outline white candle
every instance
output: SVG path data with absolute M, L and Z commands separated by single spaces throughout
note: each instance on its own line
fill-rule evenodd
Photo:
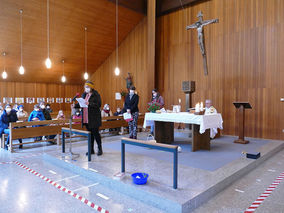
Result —
M 200 112 L 200 104 L 198 102 L 195 107 L 195 112 Z
M 201 102 L 200 107 L 200 111 L 203 111 L 204 110 L 203 106 L 203 102 Z

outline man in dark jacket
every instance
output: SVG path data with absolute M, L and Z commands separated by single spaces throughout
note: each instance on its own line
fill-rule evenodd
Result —
M 52 120 L 49 110 L 46 109 L 46 107 L 45 102 L 41 102 L 40 105 L 40 107 L 44 115 L 46 121 L 47 120 Z
M 86 126 L 86 129 L 91 132 L 91 145 L 92 149 L 90 153 L 95 154 L 94 147 L 94 140 L 95 138 L 98 146 L 98 151 L 97 155 L 99 156 L 103 154 L 101 138 L 101 136 L 99 132 L 99 128 L 102 124 L 101 113 L 100 106 L 101 108 L 101 98 L 99 93 L 95 90 L 94 89 L 94 85 L 91 81 L 87 81 L 84 86 L 85 90 L 86 91 L 82 94 L 82 98 L 85 99 L 85 102 L 88 107 L 87 108 L 83 108 L 82 115 L 82 125 Z M 74 107 L 78 107 L 79 104 L 78 104 Z M 86 155 L 88 154 L 87 152 Z
M 8 149 L 9 139 L 9 133 L 10 135 L 9 127 L 9 123 L 12 122 L 16 122 L 18 119 L 16 110 L 12 109 L 11 105 L 9 104 L 8 103 L 5 107 L 5 111 L 4 109 L 3 113 L 0 118 L 0 135 L 2 136 L 3 132 L 4 134 L 8 134 L 7 140 L 5 145 L 5 149 Z M 22 143 L 22 139 L 19 139 L 19 142 Z M 23 147 L 22 144 L 18 147 L 21 148 Z

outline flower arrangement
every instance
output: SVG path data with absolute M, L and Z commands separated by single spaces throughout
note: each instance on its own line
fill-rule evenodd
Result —
M 147 107 L 148 111 L 152 112 L 156 112 L 156 111 L 161 109 L 161 104 L 160 104 L 156 102 L 152 102 L 148 103 L 148 109 Z
M 120 93 L 122 97 L 125 97 L 127 94 L 127 92 L 123 90 L 120 92 Z

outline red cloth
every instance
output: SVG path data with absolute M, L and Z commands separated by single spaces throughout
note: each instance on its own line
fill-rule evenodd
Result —
M 87 124 L 88 122 L 88 108 L 83 108 L 83 123 Z M 88 102 L 91 95 L 92 94 L 88 93 L 85 98 L 85 101 Z

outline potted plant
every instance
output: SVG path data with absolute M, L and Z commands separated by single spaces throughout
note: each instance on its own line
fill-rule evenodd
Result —
M 156 102 L 152 102 L 148 103 L 148 109 L 147 107 L 148 111 L 155 113 L 156 111 L 161 109 L 161 104 L 160 104 Z

